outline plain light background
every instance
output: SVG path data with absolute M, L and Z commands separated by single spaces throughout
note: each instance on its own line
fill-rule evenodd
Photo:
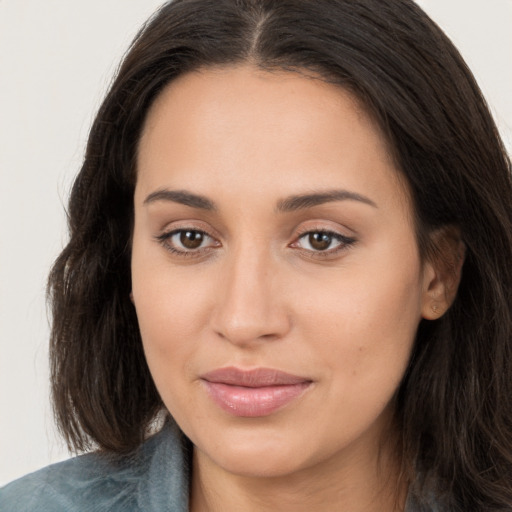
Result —
M 80 166 L 89 126 L 121 57 L 141 24 L 163 1 L 153 0 L 0 0 L 0 485 L 31 471 L 69 456 L 54 429 L 48 395 L 47 349 L 49 328 L 45 304 L 45 284 L 49 267 L 66 241 L 64 205 L 74 176 Z M 420 4 L 453 40 L 474 72 L 490 104 L 509 151 L 512 147 L 512 0 L 419 0 Z

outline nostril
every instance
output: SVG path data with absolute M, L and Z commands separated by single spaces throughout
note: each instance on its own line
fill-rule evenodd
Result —
M 270 341 L 271 340 L 277 339 L 281 336 L 279 336 L 276 334 L 265 334 L 260 337 L 260 338 L 266 340 Z
M 284 336 L 289 331 L 289 324 L 285 317 L 280 318 L 276 316 L 272 318 L 266 317 L 259 322 L 254 316 L 250 320 L 243 322 L 227 321 L 217 320 L 214 330 L 220 338 L 234 344 L 241 345 L 247 345 L 256 343 L 276 341 Z

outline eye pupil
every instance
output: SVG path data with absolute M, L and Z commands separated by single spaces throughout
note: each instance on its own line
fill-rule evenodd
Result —
M 203 242 L 204 238 L 204 234 L 198 231 L 187 230 L 189 231 L 182 231 L 180 235 L 180 242 L 185 248 L 190 249 L 196 249 L 200 247 Z
M 332 242 L 332 236 L 326 233 L 319 232 L 309 233 L 309 242 L 312 248 L 321 251 L 325 250 L 329 248 Z

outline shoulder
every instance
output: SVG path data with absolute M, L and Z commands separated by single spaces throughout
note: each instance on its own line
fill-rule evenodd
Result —
M 188 478 L 186 441 L 181 433 L 167 425 L 162 431 L 148 440 L 137 453 L 128 456 L 114 459 L 95 453 L 80 456 L 42 469 L 17 480 L 0 489 L 0 511 L 5 512 L 79 512 L 159 510 L 183 511 L 187 510 Z
M 13 482 L 0 490 L 0 510 L 9 512 L 39 511 L 69 511 L 80 510 L 77 506 L 81 503 L 87 502 L 92 510 L 103 501 L 119 496 L 120 486 L 123 486 L 125 496 L 133 494 L 133 481 L 129 477 L 129 473 L 134 470 L 124 463 L 122 468 L 114 466 L 101 456 L 96 454 L 88 454 L 60 463 L 52 465 L 28 475 Z

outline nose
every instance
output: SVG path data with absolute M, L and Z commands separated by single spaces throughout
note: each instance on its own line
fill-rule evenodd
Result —
M 221 283 L 214 313 L 212 317 L 213 328 L 217 335 L 236 345 L 247 346 L 266 340 L 276 340 L 284 337 L 291 327 L 290 318 L 286 307 L 277 264 L 267 255 L 262 251 L 256 252 L 249 250 L 239 252 L 231 258 L 227 259 L 219 279 Z

